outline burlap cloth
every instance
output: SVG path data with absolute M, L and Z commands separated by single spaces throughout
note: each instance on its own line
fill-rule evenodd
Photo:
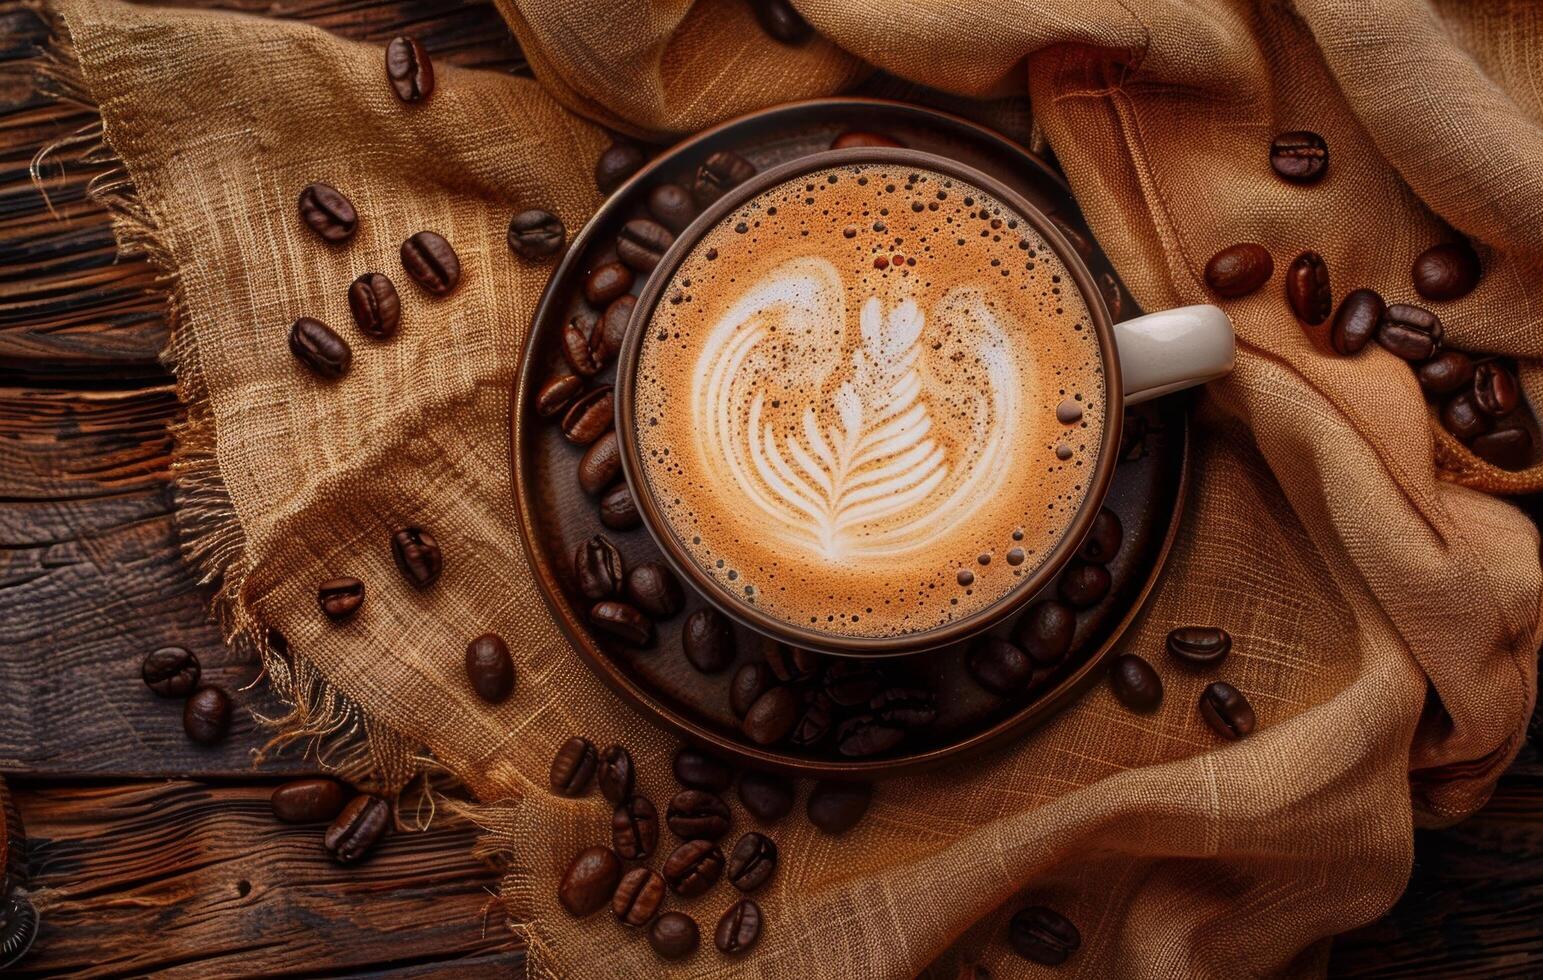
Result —
M 1455 347 L 1542 356 L 1543 120 L 1543 13 L 1528 4 L 1357 0 L 1275 3 L 955 0 L 797 0 L 825 39 L 791 50 L 767 40 L 739 1 L 502 0 L 540 81 L 443 67 L 431 102 L 404 109 L 383 80 L 381 50 L 291 23 L 74 0 L 57 4 L 69 29 L 52 72 L 102 108 L 106 140 L 123 165 L 97 187 L 119 209 L 122 244 L 150 252 L 172 280 L 177 325 L 171 352 L 189 408 L 179 463 L 187 550 L 219 581 L 233 629 L 268 623 L 289 637 L 290 659 L 266 652 L 272 684 L 298 703 L 287 732 L 369 731 L 373 758 L 337 758 L 398 786 L 429 756 L 488 804 L 479 813 L 512 858 L 503 896 L 539 975 L 650 976 L 662 968 L 642 939 L 601 915 L 578 923 L 556 908 L 553 885 L 571 853 L 606 839 L 607 813 L 597 799 L 557 800 L 544 787 L 553 749 L 572 732 L 631 745 L 649 795 L 667 798 L 671 741 L 601 688 L 551 624 L 517 544 L 508 467 L 508 384 L 549 266 L 515 260 L 503 242 L 511 212 L 542 205 L 577 229 L 598 202 L 590 171 L 608 137 L 584 116 L 640 133 L 682 132 L 758 106 L 840 90 L 874 66 L 960 94 L 1024 91 L 1114 264 L 1147 309 L 1207 300 L 1199 271 L 1213 251 L 1239 240 L 1266 242 L 1282 265 L 1307 246 L 1326 255 L 1338 295 L 1363 284 L 1408 300 L 1410 258 L 1455 227 L 1476 240 L 1487 274 L 1471 297 L 1439 307 Z M 1538 488 L 1540 472 L 1504 475 L 1435 440 L 1410 368 L 1378 348 L 1347 360 L 1314 349 L 1281 300 L 1278 282 L 1228 306 L 1241 336 L 1236 373 L 1203 397 L 1191 511 L 1162 588 L 1125 646 L 1161 662 L 1160 638 L 1177 623 L 1221 624 L 1237 639 L 1224 673 L 1254 701 L 1262 730 L 1241 744 L 1221 745 L 1194 710 L 1204 678 L 1166 670 L 1167 700 L 1155 716 L 1132 715 L 1100 687 L 1011 750 L 939 773 L 880 784 L 866 823 L 839 841 L 814 833 L 797 813 L 775 828 L 784 862 L 762 900 L 768 927 L 755 955 L 733 964 L 706 946 L 680 971 L 794 977 L 899 977 L 977 957 L 999 978 L 1039 971 L 1006 949 L 1004 919 L 1025 900 L 1052 904 L 1080 925 L 1085 943 L 1063 975 L 1244 976 L 1322 971 L 1330 936 L 1382 914 L 1406 884 L 1414 823 L 1448 823 L 1478 808 L 1516 750 L 1533 700 L 1542 584 L 1535 530 L 1512 504 L 1443 476 L 1495 490 Z M 405 287 L 402 333 L 390 343 L 357 342 L 353 370 L 339 384 L 319 384 L 293 364 L 284 334 L 300 313 L 347 325 L 344 286 L 363 270 L 398 272 L 397 244 L 422 227 L 447 234 L 466 268 L 459 292 L 441 301 Z M 475 700 L 460 667 L 465 641 L 488 628 L 510 639 L 521 677 L 516 695 L 495 711 Z M 365 217 L 348 249 L 324 247 L 295 220 L 296 191 L 315 178 L 343 187 Z M 1264 149 L 1277 130 L 1317 129 L 1333 146 L 1330 176 L 1315 188 L 1292 187 L 1269 174 Z M 388 556 L 387 530 L 405 522 L 431 527 L 446 549 L 444 579 L 423 594 L 404 587 Z M 363 614 L 342 628 L 317 615 L 315 583 L 345 572 L 371 583 Z M 708 931 L 732 895 L 725 885 L 689 907 Z

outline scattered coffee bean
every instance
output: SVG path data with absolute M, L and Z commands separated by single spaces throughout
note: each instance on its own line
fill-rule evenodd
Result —
M 391 830 L 391 806 L 385 799 L 371 794 L 360 794 L 351 799 L 328 827 L 323 838 L 324 847 L 338 864 L 348 865 L 361 861 Z
M 1525 468 L 1531 464 L 1533 452 L 1533 437 L 1528 430 L 1519 426 L 1510 425 L 1473 438 L 1468 447 L 1479 457 L 1500 468 L 1513 471 Z
M 789 734 L 800 717 L 801 699 L 793 689 L 786 687 L 775 687 L 766 691 L 753 703 L 745 715 L 741 724 L 741 730 L 752 742 L 765 747 L 779 742 Z
M 630 294 L 624 294 L 611 302 L 605 309 L 599 321 L 599 333 L 591 335 L 591 346 L 602 361 L 607 362 L 619 355 L 625 342 L 626 335 L 636 303 L 636 297 Z M 595 339 L 598 335 L 599 344 Z
M 1423 298 L 1436 301 L 1446 301 L 1458 299 L 1472 291 L 1480 280 L 1481 268 L 1478 255 L 1467 241 L 1437 244 L 1425 250 L 1413 262 L 1411 272 L 1414 287 Z
M 1066 240 L 1071 247 L 1085 262 L 1091 261 L 1093 250 L 1089 239 L 1075 226 L 1065 219 L 1055 214 L 1049 214 L 1050 221 Z
M 1079 608 L 1087 608 L 1100 602 L 1108 595 L 1112 580 L 1107 568 L 1101 565 L 1074 560 L 1061 575 L 1058 590 L 1062 599 Z
M 743 835 L 729 854 L 726 865 L 726 872 L 730 884 L 741 892 L 751 892 L 761 887 L 773 876 L 778 860 L 778 848 L 771 839 L 760 833 L 752 831 Z
M 1123 538 L 1123 527 L 1117 515 L 1107 508 L 1100 508 L 1078 552 L 1079 557 L 1088 562 L 1105 564 L 1112 560 L 1118 552 Z
M 737 717 L 744 718 L 755 703 L 770 687 L 773 681 L 769 668 L 762 661 L 744 663 L 735 672 L 730 682 L 729 693 L 730 706 Z
M 335 622 L 340 622 L 349 618 L 358 611 L 364 600 L 364 584 L 361 580 L 351 577 L 340 577 L 324 581 L 318 588 L 318 600 L 320 608 L 329 619 Z
M 1298 255 L 1289 266 L 1285 278 L 1285 290 L 1288 301 L 1297 319 L 1305 324 L 1316 325 L 1327 319 L 1333 308 L 1333 297 L 1327 264 L 1318 252 L 1307 250 Z
M 1202 693 L 1199 704 L 1201 714 L 1207 723 L 1220 735 L 1230 740 L 1240 739 L 1252 733 L 1256 726 L 1256 717 L 1251 705 L 1243 694 L 1227 682 L 1217 681 L 1210 684 Z
M 743 773 L 738 786 L 738 796 L 745 809 L 757 820 L 767 823 L 777 822 L 790 812 L 794 802 L 794 788 L 791 779 L 778 774 L 754 771 Z
M 1006 697 L 1022 693 L 1028 688 L 1034 669 L 1034 662 L 1019 646 L 1001 638 L 988 636 L 978 641 L 968 657 L 967 666 L 972 676 L 982 687 L 995 694 Z
M 1491 427 L 1491 419 L 1480 410 L 1471 390 L 1465 390 L 1447 400 L 1442 407 L 1441 418 L 1446 428 L 1459 438 L 1465 441 L 1471 440 L 1489 431 Z
M 1444 350 L 1417 368 L 1417 376 L 1423 390 L 1430 395 L 1447 395 L 1467 386 L 1473 381 L 1474 365 L 1468 354 L 1455 350 Z
M 353 318 L 360 331 L 377 339 L 388 339 L 396 333 L 400 318 L 400 299 L 392 282 L 385 274 L 369 272 L 359 276 L 351 285 L 348 292 L 348 301 Z
M 620 595 L 625 581 L 625 564 L 620 552 L 608 539 L 601 535 L 597 535 L 578 545 L 574 555 L 575 577 L 579 592 L 588 599 L 597 600 Z
M 434 536 L 426 529 L 412 526 L 399 529 L 392 534 L 391 543 L 393 558 L 402 576 L 411 584 L 420 589 L 427 588 L 436 582 L 442 572 L 443 564 L 442 552 Z
M 1420 307 L 1407 304 L 1392 304 L 1387 307 L 1380 322 L 1377 337 L 1378 343 L 1397 356 L 1408 361 L 1420 361 L 1429 358 L 1439 349 L 1444 334 L 1440 319 L 1432 312 Z
M 1115 658 L 1110 667 L 1109 674 L 1110 685 L 1117 698 L 1127 707 L 1138 712 L 1151 712 L 1160 705 L 1163 695 L 1163 685 L 1157 673 L 1145 659 L 1132 654 L 1124 654 Z
M 1112 322 L 1120 322 L 1124 309 L 1124 294 L 1118 282 L 1111 273 L 1105 272 L 1098 275 L 1097 280 L 1100 293 L 1108 310 Z
M 315 182 L 306 186 L 299 195 L 298 210 L 302 221 L 321 238 L 331 244 L 339 244 L 352 238 L 357 229 L 358 215 L 348 198 L 335 188 L 325 183 Z
M 648 200 L 648 209 L 660 223 L 673 233 L 679 235 L 699 213 L 689 193 L 682 185 L 667 183 L 655 187 L 650 193 Z
M 691 788 L 719 792 L 726 790 L 732 782 L 733 771 L 729 764 L 716 756 L 688 746 L 682 746 L 675 752 L 672 762 L 673 775 L 680 784 Z
M 634 280 L 634 273 L 629 267 L 617 261 L 603 263 L 595 267 L 584 280 L 584 291 L 586 298 L 592 305 L 602 308 L 630 290 Z
M 1074 924 L 1057 912 L 1044 906 L 1031 906 L 1014 914 L 1009 923 L 1009 942 L 1019 955 L 1034 962 L 1046 965 L 1059 965 L 1080 948 L 1081 936 Z
M 561 348 L 564 359 L 575 374 L 582 377 L 592 377 L 603 369 L 604 363 L 596 354 L 592 347 L 590 338 L 595 328 L 594 315 L 578 314 L 565 325 L 561 337 Z
M 823 691 L 833 704 L 844 707 L 852 707 L 870 702 L 884 687 L 884 677 L 883 673 L 868 661 L 845 658 L 833 658 L 824 675 L 823 682 Z
M 652 622 L 637 609 L 629 604 L 612 600 L 603 600 L 592 605 L 588 618 L 591 625 L 635 647 L 648 647 L 654 643 L 654 631 Z
M 750 0 L 755 17 L 768 36 L 785 45 L 797 45 L 803 43 L 812 33 L 812 28 L 787 0 Z
M 1386 307 L 1381 296 L 1373 290 L 1362 288 L 1351 292 L 1341 302 L 1330 329 L 1330 343 L 1335 352 L 1344 356 L 1357 354 L 1375 335 Z
M 316 823 L 330 821 L 336 817 L 343 807 L 346 790 L 339 781 L 329 778 L 306 778 L 286 782 L 275 788 L 270 797 L 271 808 L 276 818 L 284 823 L 297 824 Z
M 577 466 L 577 480 L 584 492 L 592 496 L 597 495 L 615 482 L 622 472 L 622 462 L 618 436 L 613 428 L 588 446 Z
M 1205 271 L 1205 281 L 1212 291 L 1222 298 L 1237 298 L 1251 293 L 1268 281 L 1273 272 L 1273 261 L 1271 255 L 1263 246 L 1253 243 L 1239 243 L 1217 252 L 1208 262 Z
M 802 711 L 787 739 L 794 744 L 803 748 L 810 748 L 823 741 L 831 732 L 834 720 L 832 703 L 823 692 L 806 691 L 803 697 Z
M 656 808 L 648 798 L 640 795 L 626 797 L 613 811 L 612 822 L 612 845 L 620 856 L 628 860 L 646 860 L 654 851 L 658 843 L 659 823 Z
M 630 600 L 643 611 L 657 618 L 669 618 L 679 613 L 684 605 L 684 593 L 674 573 L 658 562 L 648 561 L 640 564 L 631 569 L 626 578 L 626 591 Z
M 592 743 L 581 735 L 569 738 L 558 750 L 550 767 L 549 784 L 553 791 L 563 796 L 574 797 L 586 793 L 590 782 L 594 776 L 598 765 L 597 753 Z
M 932 724 L 938 713 L 935 695 L 930 691 L 922 688 L 897 686 L 885 689 L 874 696 L 868 706 L 877 718 L 886 723 L 908 729 L 922 728 Z
M 229 696 L 220 688 L 208 684 L 195 689 L 184 704 L 183 725 L 186 734 L 192 741 L 204 745 L 210 745 L 222 740 L 229 728 L 231 712 Z
M 735 645 L 732 627 L 727 618 L 712 607 L 705 607 L 692 613 L 685 622 L 682 633 L 682 647 L 685 658 L 697 670 L 703 673 L 715 673 L 726 668 L 735 656 Z
M 434 295 L 443 296 L 454 290 L 461 280 L 461 268 L 458 257 L 451 245 L 443 236 L 431 231 L 420 231 L 404 241 L 400 249 L 401 262 L 408 275 L 424 289 Z
M 854 130 L 843 132 L 833 139 L 829 149 L 835 150 L 860 147 L 903 148 L 905 144 L 889 136 L 881 134 Z
M 300 317 L 295 320 L 289 334 L 289 346 L 292 353 L 299 361 L 316 374 L 327 379 L 337 379 L 347 371 L 351 363 L 351 348 L 341 337 L 320 321 L 309 317 Z
M 602 194 L 609 194 L 640 169 L 647 160 L 640 146 L 629 142 L 620 141 L 614 143 L 603 152 L 597 161 L 594 174 L 597 187 Z
M 861 782 L 841 782 L 823 781 L 816 784 L 807 802 L 806 813 L 811 823 L 825 834 L 837 835 L 844 833 L 857 825 L 867 811 L 872 795 L 872 784 Z
M 1225 630 L 1218 627 L 1196 626 L 1187 626 L 1177 628 L 1169 632 L 1166 639 L 1166 650 L 1171 657 L 1191 667 L 1210 668 L 1220 664 L 1228 655 L 1232 642 L 1230 634 Z
M 1270 149 L 1270 160 L 1272 168 L 1281 178 L 1294 183 L 1309 184 L 1318 181 L 1326 171 L 1329 161 L 1327 144 L 1319 134 L 1309 131 L 1294 131 L 1280 134 L 1272 142 Z
M 201 673 L 200 662 L 193 652 L 180 646 L 169 646 L 157 649 L 146 655 L 141 665 L 141 675 L 144 682 L 154 693 L 164 697 L 185 697 L 197 687 Z
M 575 445 L 588 445 L 612 428 L 614 421 L 614 395 L 611 385 L 602 385 L 588 391 L 574 399 L 562 418 L 561 425 L 565 438 Z
M 720 878 L 725 864 L 724 856 L 716 844 L 707 840 L 696 839 L 684 842 L 672 851 L 665 860 L 662 869 L 663 876 L 671 891 L 683 897 L 695 897 L 708 891 Z
M 720 198 L 728 191 L 752 177 L 756 172 L 755 167 L 738 154 L 731 151 L 718 151 L 709 156 L 698 168 L 693 189 L 693 196 L 698 206 L 705 208 Z
M 721 798 L 713 793 L 696 789 L 685 789 L 676 794 L 671 800 L 666 810 L 666 823 L 672 833 L 684 840 L 698 839 L 707 840 L 717 840 L 727 833 L 731 823 L 730 810 Z
M 762 926 L 762 916 L 759 907 L 753 900 L 746 898 L 738 901 L 728 909 L 720 919 L 715 930 L 715 946 L 725 955 L 738 955 L 746 953 L 759 939 Z
M 535 407 L 538 415 L 543 418 L 551 418 L 560 413 L 583 387 L 584 381 L 582 377 L 574 374 L 561 374 L 550 377 L 538 390 L 535 399 Z
M 650 945 L 659 956 L 667 960 L 678 960 L 695 951 L 699 944 L 699 930 L 695 921 L 684 913 L 677 911 L 668 911 L 656 918 L 650 927 L 648 937 Z
M 862 758 L 880 754 L 893 750 L 904 740 L 905 728 L 885 721 L 873 714 L 862 714 L 843 720 L 836 729 L 836 744 L 838 752 L 843 756 L 851 758 Z
M 1474 370 L 1473 385 L 1474 400 L 1480 410 L 1493 417 L 1501 417 L 1509 414 L 1517 408 L 1520 397 L 1520 390 L 1516 377 L 1500 363 L 1493 361 L 1486 361 L 1477 365 Z
M 529 260 L 542 260 L 552 257 L 562 250 L 565 240 L 566 231 L 563 222 L 555 215 L 542 209 L 530 209 L 517 214 L 511 219 L 506 236 L 508 246 L 516 255 Z
M 634 867 L 623 875 L 612 897 L 611 904 L 613 914 L 622 925 L 634 928 L 640 928 L 652 921 L 664 900 L 666 887 L 663 877 L 657 872 L 644 867 Z
M 428 98 L 433 93 L 435 81 L 432 62 L 427 52 L 414 37 L 398 36 L 390 41 L 386 50 L 386 73 L 392 88 L 398 98 L 405 103 L 415 103 Z
M 649 219 L 639 218 L 627 222 L 619 232 L 616 247 L 620 260 L 632 269 L 645 274 L 653 270 L 673 243 L 675 237 L 666 227 Z
M 603 495 L 599 503 L 599 517 L 602 524 L 611 529 L 622 531 L 635 529 L 641 525 L 641 518 L 627 483 L 621 482 Z
M 606 905 L 615 892 L 622 875 L 622 865 L 616 854 L 606 847 L 589 847 L 575 856 L 562 876 L 557 893 L 558 900 L 569 914 L 580 918 L 590 915 Z
M 792 647 L 779 643 L 769 643 L 764 652 L 765 659 L 774 676 L 783 683 L 801 683 L 813 679 L 821 664 L 819 655 L 806 649 Z
M 515 682 L 515 668 L 508 646 L 501 637 L 492 633 L 485 633 L 471 640 L 465 651 L 465 669 L 472 688 L 481 699 L 490 704 L 498 704 L 505 700 L 513 690 Z
M 618 804 L 631 795 L 634 787 L 635 773 L 631 756 L 623 745 L 613 744 L 608 746 L 598 754 L 597 781 L 602 794 L 608 800 L 614 804 Z

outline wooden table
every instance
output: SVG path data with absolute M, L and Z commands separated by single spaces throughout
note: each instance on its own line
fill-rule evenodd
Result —
M 178 406 L 171 380 L 157 359 L 168 331 L 147 265 L 118 259 L 105 213 L 84 198 L 83 167 L 49 187 L 56 219 L 31 184 L 27 166 L 37 148 L 90 122 L 88 108 L 49 103 L 20 72 L 0 76 L 0 761 L 28 828 L 31 881 L 43 914 L 42 931 L 18 975 L 275 974 L 461 977 L 518 973 L 521 958 L 491 898 L 497 875 L 470 856 L 474 830 L 442 820 L 424 834 L 397 834 L 360 867 L 342 870 L 325 858 L 317 830 L 274 822 L 266 800 L 273 785 L 308 768 L 294 753 L 252 764 L 263 735 L 241 709 L 229 739 L 212 749 L 193 746 L 181 733 L 178 702 L 154 698 L 137 678 L 146 651 L 175 642 L 198 651 L 209 679 L 237 693 L 242 710 L 276 710 L 253 681 L 258 667 L 248 651 L 225 649 L 207 618 L 207 596 L 178 555 L 168 470 Z M 1418 834 L 1416 868 L 1409 891 L 1387 917 L 1336 942 L 1332 972 L 1346 976 L 1543 975 L 1543 760 L 1535 737 L 1483 812 L 1453 830 Z M 517 72 L 525 69 L 517 47 L 490 5 L 473 3 L 247 0 L 230 6 L 313 21 L 347 36 L 379 42 L 408 29 L 444 61 Z M 15 68 L 47 39 L 46 25 L 22 4 L 0 1 L 0 66 Z

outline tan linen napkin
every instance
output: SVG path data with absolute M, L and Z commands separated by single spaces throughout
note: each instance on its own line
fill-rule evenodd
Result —
M 265 657 L 275 686 L 298 703 L 289 729 L 314 734 L 365 726 L 376 769 L 397 786 L 430 755 L 486 802 L 491 845 L 510 849 L 504 895 L 538 976 L 654 976 L 661 967 L 642 939 L 601 915 L 579 923 L 556 907 L 554 883 L 572 852 L 607 838 L 608 810 L 596 799 L 555 799 L 544 786 L 553 750 L 572 733 L 631 746 L 646 794 L 668 798 L 671 740 L 608 694 L 555 632 L 517 545 L 508 469 L 507 389 L 547 267 L 516 260 L 502 242 L 511 211 L 544 205 L 576 229 L 598 202 L 589 174 L 606 137 L 558 104 L 640 132 L 681 130 L 775 101 L 837 89 L 866 70 L 825 40 L 791 52 L 761 36 L 739 3 L 625 2 L 504 3 L 541 83 L 445 67 L 428 104 L 403 108 L 383 81 L 381 51 L 288 23 L 67 0 L 59 3 L 78 64 L 57 68 L 101 106 L 106 138 L 127 172 L 101 189 L 119 206 L 122 244 L 148 250 L 174 280 L 174 358 L 190 415 L 179 442 L 188 552 L 216 575 L 234 628 L 277 627 L 291 651 Z M 753 956 L 731 963 L 707 946 L 679 967 L 683 975 L 895 977 L 976 958 L 999 977 L 1034 973 L 1003 941 L 1006 916 L 1028 901 L 1056 906 L 1081 927 L 1084 947 L 1058 972 L 1075 977 L 1320 973 L 1330 936 L 1380 915 L 1405 886 L 1415 821 L 1450 822 L 1479 807 L 1516 749 L 1533 698 L 1542 588 L 1536 531 L 1511 504 L 1440 477 L 1436 445 L 1410 368 L 1379 349 L 1339 360 L 1311 345 L 1280 299 L 1278 281 L 1229 307 L 1241 334 L 1238 370 L 1203 399 L 1191 509 L 1163 584 L 1125 646 L 1159 661 L 1163 634 L 1185 622 L 1224 625 L 1236 639 L 1224 674 L 1254 701 L 1262 729 L 1245 742 L 1222 746 L 1194 711 L 1205 677 L 1164 670 L 1168 697 L 1154 716 L 1133 716 L 1098 687 L 1017 746 L 944 772 L 881 783 L 865 823 L 839 840 L 816 834 L 797 813 L 773 827 L 784 861 L 760 899 L 768 926 Z M 1326 255 L 1339 295 L 1361 284 L 1407 299 L 1409 259 L 1453 225 L 1476 237 L 1488 274 L 1472 297 L 1440 308 L 1455 345 L 1537 357 L 1540 180 L 1535 167 L 1539 94 L 1527 86 L 1543 26 L 1512 7 L 1433 7 L 1424 3 L 1123 3 L 799 2 L 834 45 L 900 75 L 968 95 L 1026 87 L 1102 243 L 1145 307 L 1207 300 L 1198 272 L 1215 249 L 1243 238 L 1268 244 L 1280 267 L 1305 246 Z M 466 279 L 452 297 L 432 301 L 403 281 L 403 331 L 389 344 L 356 339 L 353 370 L 338 383 L 319 383 L 296 367 L 284 344 L 289 321 L 304 313 L 349 329 L 343 289 L 361 271 L 397 272 L 397 244 L 423 227 L 443 232 L 460 252 Z M 496 710 L 474 699 L 460 665 L 465 641 L 488 628 L 508 637 L 521 675 L 516 695 Z M 347 249 L 325 247 L 296 223 L 294 196 L 316 178 L 343 188 L 364 216 Z M 1329 178 L 1312 189 L 1277 182 L 1263 157 L 1272 133 L 1302 126 L 1323 132 L 1333 148 Z M 387 533 L 403 522 L 431 527 L 446 550 L 444 578 L 422 594 L 406 588 L 390 562 Z M 317 616 L 314 584 L 337 573 L 359 575 L 371 589 L 360 616 L 339 628 Z M 686 906 L 707 932 L 734 894 L 723 886 Z

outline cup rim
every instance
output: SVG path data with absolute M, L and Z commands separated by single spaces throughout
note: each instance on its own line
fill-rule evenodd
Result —
M 893 147 L 858 147 L 818 152 L 779 164 L 742 182 L 703 210 L 677 237 L 650 274 L 633 311 L 618 359 L 614 385 L 616 429 L 624 477 L 648 532 L 674 570 L 703 594 L 714 608 L 757 633 L 796 647 L 842 656 L 898 656 L 942 648 L 985 632 L 1031 602 L 1074 556 L 1106 496 L 1117 462 L 1124 398 L 1113 326 L 1106 304 L 1084 260 L 1043 210 L 997 179 L 969 165 L 925 151 Z M 692 561 L 657 505 L 644 472 L 635 434 L 635 374 L 649 320 L 675 272 L 708 231 L 723 218 L 763 191 L 801 175 L 832 167 L 865 163 L 908 165 L 953 177 L 978 187 L 1018 213 L 1047 242 L 1064 265 L 1086 305 L 1099 345 L 1105 380 L 1105 422 L 1099 451 L 1081 507 L 1041 565 L 1007 594 L 970 615 L 934 628 L 895 636 L 854 636 L 821 633 L 767 614 L 737 598 Z

